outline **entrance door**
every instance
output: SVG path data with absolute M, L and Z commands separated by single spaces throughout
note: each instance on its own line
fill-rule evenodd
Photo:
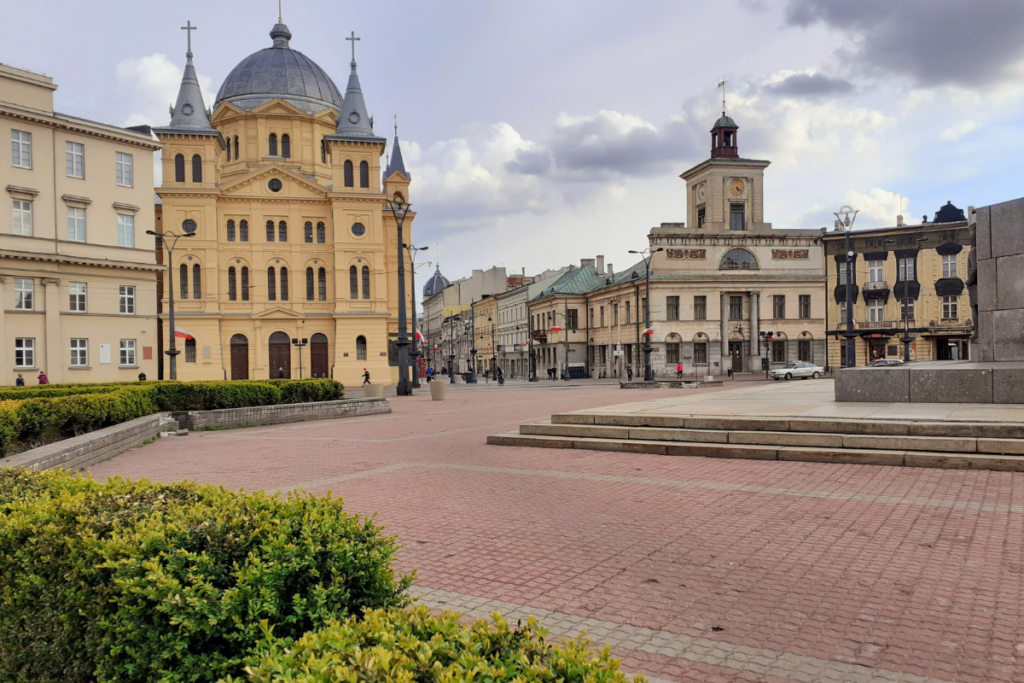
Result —
M 249 378 L 248 341 L 246 336 L 241 334 L 232 335 L 230 342 L 231 370 L 231 380 L 245 380 Z
M 885 357 L 886 344 L 885 340 L 873 340 L 869 340 L 869 356 L 868 363 Z
M 327 377 L 329 369 L 329 349 L 327 337 L 321 333 L 317 333 L 311 337 L 310 344 L 311 371 L 313 377 Z
M 282 332 L 275 332 L 270 336 L 269 343 L 269 377 L 273 379 L 280 378 L 283 370 L 283 378 L 290 379 L 291 364 L 290 359 L 290 350 L 291 346 L 289 336 Z
M 737 373 L 742 371 L 742 352 L 743 342 L 729 342 L 729 352 L 731 359 L 733 373 Z

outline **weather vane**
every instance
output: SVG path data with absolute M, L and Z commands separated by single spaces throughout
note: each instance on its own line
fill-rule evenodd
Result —
M 724 78 L 718 83 L 717 87 L 722 88 L 722 115 L 725 116 L 726 114 L 726 86 L 727 82 Z

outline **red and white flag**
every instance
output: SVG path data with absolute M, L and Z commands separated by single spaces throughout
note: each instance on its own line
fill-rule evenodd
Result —
M 424 343 L 425 343 L 425 338 L 421 331 L 417 330 L 415 334 L 417 339 Z
M 549 328 L 549 332 L 561 332 L 563 328 L 556 326 L 554 326 Z
M 194 340 L 194 335 L 190 332 L 180 327 L 176 326 L 175 329 L 175 338 L 182 338 L 188 340 Z
M 528 347 L 530 345 L 531 341 L 532 340 L 527 340 L 523 345 L 524 347 Z
M 644 335 L 653 335 L 654 331 L 654 327 L 648 327 L 641 333 Z

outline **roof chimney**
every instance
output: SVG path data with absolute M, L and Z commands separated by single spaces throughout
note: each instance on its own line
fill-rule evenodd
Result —
M 595 264 L 595 260 L 593 259 L 581 259 L 581 268 L 584 267 L 589 266 L 587 265 L 594 266 Z
M 904 224 L 904 218 L 902 214 L 898 215 L 897 214 L 896 226 L 901 228 Z
M 607 274 L 610 276 L 614 275 L 614 271 L 613 266 L 610 262 L 607 266 Z
M 596 260 L 596 268 L 599 273 L 604 273 L 605 270 L 604 257 L 603 255 L 597 255 Z

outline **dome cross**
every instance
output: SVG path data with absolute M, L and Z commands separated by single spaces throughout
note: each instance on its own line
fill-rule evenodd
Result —
M 355 36 L 354 31 L 351 32 L 351 37 L 346 37 L 344 40 L 351 41 L 352 49 L 352 65 L 355 65 L 355 42 L 361 40 L 360 38 Z
M 186 27 L 181 27 L 181 30 L 187 31 L 187 50 L 186 57 L 190 59 L 194 56 L 193 55 L 191 49 L 191 32 L 198 29 L 192 25 L 189 19 Z

